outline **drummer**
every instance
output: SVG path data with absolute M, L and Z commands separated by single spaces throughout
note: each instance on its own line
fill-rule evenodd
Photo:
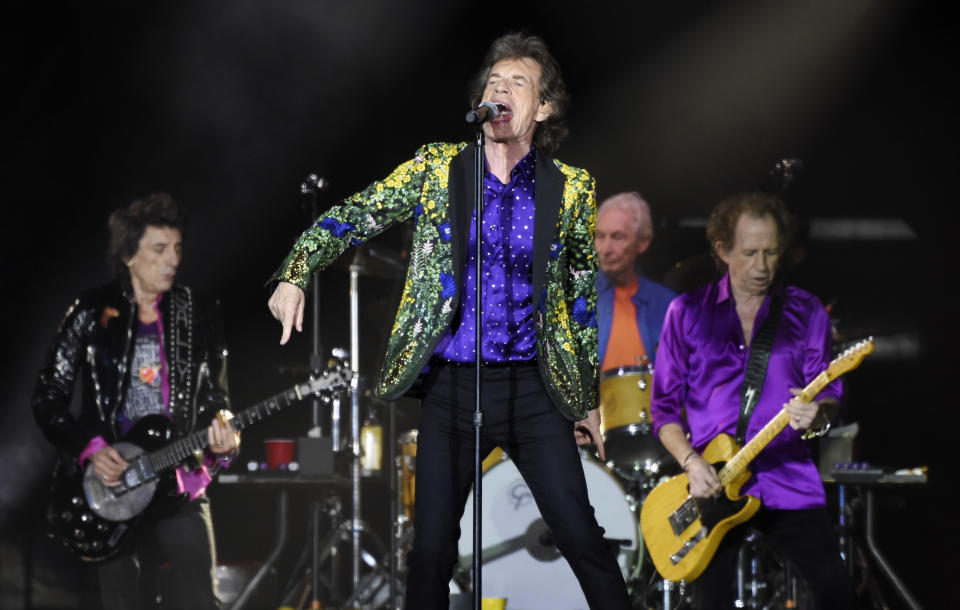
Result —
M 637 192 L 622 192 L 605 199 L 598 209 L 595 243 L 601 273 L 597 274 L 598 310 L 598 341 L 601 372 L 627 367 L 647 365 L 653 361 L 667 307 L 676 294 L 667 288 L 645 277 L 640 270 L 639 258 L 649 247 L 653 238 L 653 226 L 649 204 Z

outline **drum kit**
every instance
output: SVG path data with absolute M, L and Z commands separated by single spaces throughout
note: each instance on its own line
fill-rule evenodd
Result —
M 643 359 L 639 364 L 605 371 L 600 377 L 600 408 L 606 460 L 601 462 L 595 450 L 581 449 L 582 464 L 590 500 L 607 542 L 617 549 L 617 560 L 635 608 L 671 610 L 690 606 L 683 584 L 661 580 L 644 548 L 639 521 L 641 504 L 655 485 L 682 471 L 653 432 L 650 404 L 654 372 L 652 365 Z M 588 607 L 572 569 L 561 556 L 527 486 L 514 464 L 499 447 L 486 458 L 482 467 L 482 532 L 483 590 L 485 595 L 507 598 L 506 610 L 582 610 Z M 389 454 L 394 468 L 391 477 L 391 546 L 388 572 L 381 563 L 361 579 L 358 559 L 362 554 L 356 534 L 367 527 L 353 528 L 354 593 L 348 600 L 348 608 L 400 608 L 407 558 L 413 539 L 417 445 L 416 428 L 399 434 Z M 473 499 L 470 493 L 460 525 L 459 560 L 450 583 L 451 608 L 468 608 L 473 550 Z M 374 274 L 372 260 L 380 260 L 367 249 L 361 249 L 366 259 L 351 264 L 351 275 Z M 354 512 L 352 523 L 362 523 L 359 516 L 359 485 L 353 472 Z M 358 404 L 352 404 L 352 439 L 359 439 Z M 351 347 L 353 366 L 357 367 L 355 335 Z M 356 285 L 351 290 L 354 317 L 356 304 Z M 754 576 L 754 589 L 763 584 Z
M 580 452 L 589 498 L 608 544 L 617 548 L 617 560 L 635 608 L 670 610 L 690 606 L 682 584 L 661 580 L 644 549 L 639 520 L 641 504 L 656 485 L 682 470 L 654 434 L 650 407 L 654 370 L 646 358 L 637 364 L 605 371 L 600 377 L 600 409 L 606 461 L 601 461 L 596 451 L 583 448 Z M 498 448 L 483 461 L 482 532 L 483 590 L 486 595 L 507 598 L 506 610 L 567 610 L 588 608 L 573 571 L 561 556 L 527 486 L 513 462 Z M 368 554 L 360 547 L 359 533 L 370 530 L 360 517 L 360 461 L 367 448 L 360 448 L 359 391 L 353 386 L 351 412 L 352 471 L 353 515 L 341 528 L 351 532 L 354 592 L 347 601 L 347 608 L 400 608 L 406 561 L 413 539 L 417 442 L 416 428 L 399 434 L 391 451 L 391 545 L 388 574 L 383 563 L 363 560 L 375 568 L 361 578 L 361 557 Z M 359 372 L 358 309 L 358 276 L 395 279 L 406 263 L 393 252 L 366 244 L 337 266 L 350 271 L 351 367 Z M 469 598 L 472 557 L 473 500 L 471 491 L 460 525 L 459 560 L 450 583 L 451 600 Z M 314 212 L 317 216 L 317 193 L 326 183 L 312 174 L 300 189 L 313 195 Z M 334 408 L 332 430 L 339 429 L 339 410 Z M 314 426 L 318 427 L 319 405 L 314 405 Z M 314 337 L 314 354 L 321 352 L 318 335 Z M 451 608 L 469 607 L 452 601 Z M 761 607 L 748 601 L 741 607 Z M 314 318 L 320 318 L 315 305 Z M 314 294 L 314 304 L 321 300 Z
M 606 540 L 617 549 L 617 559 L 634 608 L 664 610 L 697 607 L 686 584 L 661 579 L 644 549 L 639 520 L 641 505 L 653 487 L 682 470 L 653 433 L 650 403 L 654 370 L 648 362 L 637 365 L 603 372 L 600 383 L 600 406 L 606 461 L 602 462 L 594 451 L 580 450 L 589 498 Z M 585 610 L 589 608 L 574 574 L 560 554 L 528 488 L 515 465 L 499 447 L 484 460 L 482 467 L 482 551 L 484 595 L 507 599 L 507 610 Z M 739 554 L 737 568 L 738 601 L 746 608 L 770 608 L 786 599 L 796 599 L 798 583 L 791 575 L 787 564 L 752 533 Z M 393 527 L 398 542 L 394 559 L 400 573 L 405 571 L 404 559 L 412 541 L 417 430 L 410 430 L 398 436 L 395 465 L 397 516 Z M 451 599 L 469 600 L 472 555 L 473 500 L 471 491 L 460 524 L 459 561 L 450 584 Z M 468 608 L 468 602 L 459 605 L 452 601 L 451 608 Z
M 665 478 L 681 471 L 653 433 L 650 405 L 653 377 L 653 367 L 647 363 L 607 371 L 600 377 L 600 409 L 607 462 L 601 462 L 594 451 L 580 450 L 590 500 L 606 539 L 618 548 L 617 560 L 637 608 L 674 608 L 669 596 L 676 593 L 675 585 L 660 580 L 645 552 L 639 525 L 640 506 L 649 491 Z M 536 609 L 567 610 L 588 608 L 573 571 L 561 556 L 527 486 L 513 462 L 498 448 L 483 461 L 482 528 L 483 594 L 507 599 L 507 609 Z M 394 530 L 399 542 L 395 559 L 402 573 L 412 539 L 417 430 L 410 430 L 398 436 L 395 469 L 398 510 Z M 459 560 L 451 586 L 451 594 L 469 590 L 473 547 L 472 537 L 473 503 L 471 491 L 460 525 Z

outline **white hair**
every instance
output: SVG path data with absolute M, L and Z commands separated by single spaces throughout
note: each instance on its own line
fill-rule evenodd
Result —
M 653 226 L 651 213 L 649 205 L 638 192 L 624 192 L 613 195 L 602 202 L 598 209 L 598 217 L 604 210 L 612 208 L 620 209 L 632 212 L 636 220 L 635 229 L 638 238 L 652 240 L 653 236 Z

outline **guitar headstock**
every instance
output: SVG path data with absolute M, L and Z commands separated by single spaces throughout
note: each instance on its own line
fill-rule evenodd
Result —
M 875 346 L 873 338 L 869 337 L 852 345 L 852 346 L 846 349 L 832 361 L 828 369 L 828 374 L 832 379 L 858 367 L 866 356 L 870 354 L 874 351 Z
M 299 385 L 301 395 L 314 395 L 319 396 L 337 391 L 349 387 L 353 373 L 343 360 L 337 359 L 330 359 L 328 368 L 317 375 L 312 376 L 303 384 Z

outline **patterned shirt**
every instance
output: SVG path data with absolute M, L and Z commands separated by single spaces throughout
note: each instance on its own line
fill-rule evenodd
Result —
M 483 244 L 481 268 L 482 280 L 481 340 L 483 361 L 501 362 L 530 360 L 535 357 L 537 348 L 532 281 L 535 175 L 536 151 L 532 149 L 512 170 L 509 183 L 504 184 L 487 169 L 484 179 Z M 476 292 L 475 268 L 476 254 L 476 210 L 474 210 L 470 225 L 459 309 L 452 325 L 440 341 L 434 353 L 444 361 L 469 363 L 474 361 Z
M 135 340 L 133 357 L 131 363 L 130 384 L 126 395 L 123 409 L 119 416 L 121 434 L 126 434 L 138 420 L 149 415 L 161 414 L 170 417 L 165 404 L 162 385 L 164 373 L 161 358 L 160 341 L 157 321 L 147 324 L 140 322 L 138 328 Z

